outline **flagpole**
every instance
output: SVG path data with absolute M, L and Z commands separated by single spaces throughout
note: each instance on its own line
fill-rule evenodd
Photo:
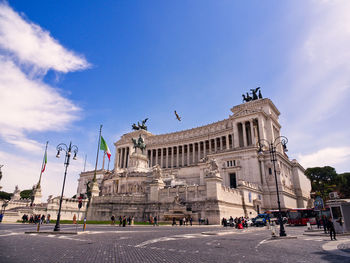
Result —
M 42 164 L 41 169 L 39 180 L 36 188 L 39 189 L 40 189 L 41 185 L 40 186 L 41 182 L 41 181 L 43 170 L 44 165 L 45 161 L 45 155 L 47 159 L 47 149 L 49 140 L 48 142 L 47 140 L 46 144 L 45 151 Z
M 101 134 L 102 130 L 102 125 L 101 123 L 100 127 L 98 143 L 97 151 L 96 162 L 95 167 L 94 174 L 91 186 L 89 187 L 92 187 L 96 182 L 97 181 L 96 177 L 97 169 L 98 159 L 100 147 Z M 88 202 L 86 206 L 84 220 L 83 231 L 85 231 L 87 222 L 87 218 L 88 210 L 90 205 L 91 199 L 91 192 L 86 194 L 88 195 Z M 91 191 L 91 188 L 90 189 L 89 191 Z
M 96 161 L 94 173 L 93 182 L 96 182 L 97 181 L 96 177 L 97 171 L 98 159 L 100 147 L 101 134 L 102 130 L 102 123 L 100 126 L 99 136 L 98 143 L 97 152 Z

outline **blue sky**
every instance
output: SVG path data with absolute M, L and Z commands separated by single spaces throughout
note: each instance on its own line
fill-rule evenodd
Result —
M 0 77 L 0 164 L 4 164 L 2 182 L 3 190 L 12 192 L 17 183 L 21 189 L 28 189 L 38 180 L 45 142 L 49 141 L 48 166 L 42 182 L 44 196 L 60 194 L 63 171 L 63 159 L 55 159 L 57 144 L 71 141 L 79 147 L 80 160 L 70 163 L 66 194 L 71 197 L 76 191 L 78 174 L 83 169 L 84 157 L 87 153 L 87 167 L 91 169 L 95 161 L 99 124 L 103 124 L 103 134 L 114 156 L 114 142 L 131 129 L 131 124 L 148 117 L 149 131 L 155 134 L 171 132 L 208 124 L 228 117 L 231 107 L 241 103 L 241 94 L 257 86 L 262 87 L 263 96 L 271 99 L 281 112 L 282 133 L 289 138 L 289 156 L 299 160 L 305 167 L 331 165 L 339 172 L 349 171 L 350 151 L 348 104 L 350 87 L 350 2 L 344 1 L 135 1 L 0 1 Z M 183 121 L 178 123 L 172 114 L 175 109 L 182 115 Z

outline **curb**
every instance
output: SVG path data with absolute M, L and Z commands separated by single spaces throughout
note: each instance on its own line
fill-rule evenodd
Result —
M 277 236 L 273 236 L 272 235 L 271 240 L 284 239 L 297 239 L 297 236 L 281 236 L 283 237 Z
M 63 232 L 59 231 L 38 231 L 40 232 L 34 231 L 27 231 L 23 233 L 28 234 L 44 234 L 49 235 L 47 234 L 54 235 L 76 235 L 79 233 L 77 232 L 67 232 L 61 231 Z

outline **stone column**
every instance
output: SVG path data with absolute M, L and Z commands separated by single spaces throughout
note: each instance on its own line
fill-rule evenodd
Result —
M 226 135 L 226 148 L 228 151 L 229 147 L 229 135 Z
M 160 159 L 161 157 L 160 164 L 161 168 L 163 168 L 163 163 L 164 165 L 163 161 L 164 163 L 163 158 L 164 160 L 163 151 L 165 149 L 161 148 L 161 155 Z
M 118 149 L 118 168 L 122 168 L 120 167 L 121 163 L 120 165 L 121 157 L 121 149 Z
M 201 142 L 198 142 L 198 161 L 196 162 L 199 162 L 201 158 Z
M 182 161 L 182 168 L 184 165 L 184 145 L 181 146 L 182 150 L 182 157 L 181 155 Z
M 217 138 L 214 138 L 214 151 L 216 154 L 217 150 Z
M 251 133 L 251 137 L 252 145 L 255 146 L 255 140 L 254 131 L 253 122 L 251 119 L 250 123 Z
M 150 160 L 151 164 L 150 167 L 153 167 L 153 149 L 151 149 L 151 155 Z
M 203 149 L 203 156 L 205 159 L 206 155 L 206 140 L 204 140 Z
M 243 137 L 243 142 L 245 148 L 247 145 L 247 138 L 246 129 L 245 122 L 242 123 Z
M 180 146 L 176 146 L 177 151 L 176 156 L 176 167 L 179 167 L 179 150 Z
M 238 147 L 239 147 L 239 138 L 238 123 L 233 123 L 233 139 L 232 137 L 233 143 L 233 148 Z
M 196 157 L 195 150 L 195 143 L 191 144 L 193 145 L 192 158 L 192 162 L 194 165 L 195 161 L 195 155 Z
M 212 152 L 211 145 L 211 139 L 207 140 L 209 141 L 209 149 L 208 153 L 210 154 Z
M 190 157 L 190 147 L 188 146 L 190 146 L 188 143 L 187 148 L 187 166 L 189 166 L 190 162 L 189 163 Z
M 156 150 L 156 152 L 155 159 L 156 157 L 155 165 L 159 164 L 158 163 L 158 148 L 154 149 Z
M 129 147 L 127 147 L 126 150 L 126 157 L 125 168 L 127 168 L 129 164 Z
M 220 145 L 220 149 L 222 152 L 223 148 L 223 141 L 222 136 L 219 137 Z
M 168 164 L 169 160 L 169 149 L 170 148 L 166 147 L 166 168 L 168 168 L 169 164 L 168 166 L 169 162 Z
M 173 168 L 174 164 L 174 159 L 173 161 L 174 157 L 174 147 L 173 146 L 169 148 L 171 149 L 170 156 L 170 167 Z
M 126 154 L 124 153 L 126 153 L 126 149 L 124 148 L 122 148 L 122 161 L 121 168 L 125 168 L 124 162 L 125 164 L 125 158 Z
M 266 139 L 265 130 L 265 128 L 262 118 L 260 118 L 258 119 L 259 131 L 260 135 L 260 139 Z

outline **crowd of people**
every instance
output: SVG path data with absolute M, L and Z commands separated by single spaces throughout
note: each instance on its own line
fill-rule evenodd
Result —
M 39 224 L 37 223 L 41 224 L 46 223 L 46 224 L 50 223 L 50 214 L 47 215 L 47 217 L 43 214 L 44 215 L 38 214 L 34 214 L 30 215 L 24 214 L 22 217 L 22 223 Z
M 180 227 L 181 226 L 185 226 L 189 225 L 192 226 L 193 222 L 193 221 L 192 217 L 182 217 L 184 218 L 180 218 L 178 219 Z M 177 225 L 177 224 L 176 220 L 177 221 L 175 217 L 173 217 L 172 220 L 172 226 Z
M 133 225 L 134 223 L 134 217 L 119 216 L 119 220 L 118 218 L 119 223 L 119 227 L 125 227 L 127 225 Z M 116 220 L 117 220 L 116 216 L 112 215 L 111 218 L 111 224 L 114 225 L 116 224 Z
M 249 218 L 245 217 L 236 217 L 234 220 L 232 216 L 231 215 L 229 219 L 223 218 L 222 217 L 221 223 L 223 227 L 228 227 L 226 226 L 234 227 L 238 229 L 248 228 L 248 222 Z

